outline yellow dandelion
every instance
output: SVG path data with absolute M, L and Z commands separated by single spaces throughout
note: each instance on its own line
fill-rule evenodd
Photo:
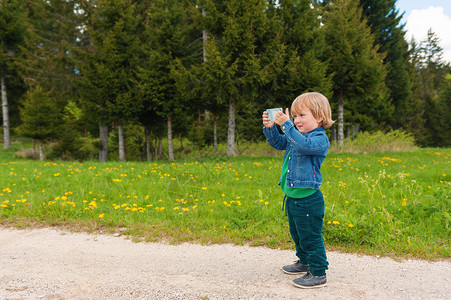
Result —
M 105 214 L 99 214 L 98 218 L 99 217 L 101 219 L 103 219 L 104 215 Z
M 337 221 L 335 221 L 331 222 L 335 225 L 339 225 L 341 223 Z
M 349 223 L 348 226 L 349 228 L 353 228 L 355 226 L 351 223 Z

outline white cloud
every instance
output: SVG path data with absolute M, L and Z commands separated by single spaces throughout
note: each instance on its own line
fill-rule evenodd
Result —
M 414 9 L 408 17 L 405 28 L 406 30 L 406 38 L 409 43 L 412 37 L 413 37 L 417 43 L 426 40 L 428 30 L 431 29 L 437 35 L 440 40 L 439 46 L 443 48 L 443 59 L 451 63 L 451 18 L 444 14 L 444 9 L 441 7 L 435 7 L 431 6 L 426 9 Z

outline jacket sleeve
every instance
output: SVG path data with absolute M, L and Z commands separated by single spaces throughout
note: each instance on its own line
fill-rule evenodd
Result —
M 277 128 L 276 124 L 273 125 L 273 126 L 269 128 L 265 126 L 263 129 L 263 132 L 270 146 L 271 146 L 276 149 L 281 150 L 285 150 L 287 145 L 287 141 L 285 136 L 280 134 Z
M 304 135 L 299 132 L 292 121 L 288 119 L 281 127 L 282 131 L 284 132 L 285 136 L 290 142 L 297 151 L 305 155 L 320 155 L 325 156 L 329 147 L 329 142 L 327 136 L 324 131 L 315 132 L 313 133 Z

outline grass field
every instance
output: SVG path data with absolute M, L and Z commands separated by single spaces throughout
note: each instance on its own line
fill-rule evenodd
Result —
M 13 159 L 14 149 L 0 152 L 0 221 L 3 225 L 23 227 L 36 226 L 62 226 L 76 230 L 118 232 L 135 240 L 181 242 L 250 244 L 285 249 L 294 249 L 289 233 L 287 220 L 282 209 L 283 194 L 277 185 L 282 162 L 282 155 L 251 157 L 215 157 L 196 160 L 139 162 L 83 162 L 44 162 Z M 324 227 L 325 244 L 328 249 L 370 254 L 433 259 L 450 259 L 450 149 L 421 149 L 414 152 L 392 152 L 365 154 L 330 153 L 322 166 L 323 180 L 322 190 L 326 201 L 326 213 Z

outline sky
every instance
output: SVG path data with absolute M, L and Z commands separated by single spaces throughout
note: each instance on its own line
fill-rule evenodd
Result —
M 427 31 L 431 28 L 433 32 L 437 35 L 440 40 L 439 46 L 443 48 L 443 60 L 447 62 L 451 63 L 451 0 L 397 0 L 396 5 L 400 14 L 404 12 L 402 23 L 405 23 L 406 36 L 406 40 L 410 43 L 412 36 L 418 44 L 427 38 Z

